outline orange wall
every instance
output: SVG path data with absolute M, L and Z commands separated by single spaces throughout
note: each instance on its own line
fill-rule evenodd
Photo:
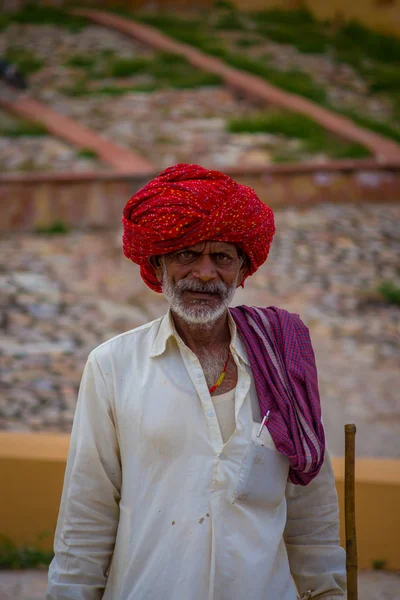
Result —
M 0 533 L 9 537 L 17 544 L 35 543 L 38 535 L 47 532 L 52 533 L 43 544 L 44 549 L 52 546 L 52 539 L 56 523 L 69 444 L 69 435 L 59 435 L 11 433 L 3 432 L 0 436 L 0 478 L 3 488 L 0 497 Z M 400 522 L 400 460 L 360 459 L 356 460 L 356 475 L 357 531 L 359 568 L 371 568 L 374 560 L 386 560 L 388 570 L 400 570 L 400 546 L 399 542 Z M 341 512 L 342 543 L 344 546 L 343 485 L 344 459 L 334 458 L 333 462 Z

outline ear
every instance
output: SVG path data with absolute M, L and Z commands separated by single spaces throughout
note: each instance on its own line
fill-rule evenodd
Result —
M 240 249 L 239 248 L 238 253 L 238 254 L 241 259 L 241 265 L 239 269 L 238 278 L 238 282 L 237 287 L 241 286 L 242 285 L 247 273 L 248 273 L 250 264 L 249 260 L 246 254 Z
M 155 273 L 156 276 L 159 282 L 162 282 L 163 274 L 163 263 L 161 257 L 162 256 L 153 256 L 149 258 L 149 262 L 154 269 Z
M 240 267 L 239 272 L 237 287 L 239 287 L 243 282 L 248 271 L 247 259 L 243 259 Z

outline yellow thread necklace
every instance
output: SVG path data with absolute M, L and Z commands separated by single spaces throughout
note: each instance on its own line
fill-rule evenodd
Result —
M 210 388 L 209 389 L 210 394 L 211 394 L 221 385 L 224 380 L 228 364 L 230 355 L 230 349 L 228 352 L 228 356 L 222 372 L 216 383 Z

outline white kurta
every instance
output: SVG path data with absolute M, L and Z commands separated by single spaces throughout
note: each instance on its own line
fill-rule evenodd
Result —
M 288 461 L 276 449 L 266 427 L 258 439 L 258 424 L 254 419 L 252 407 L 258 404 L 245 349 L 231 320 L 231 352 L 239 370 L 235 398 L 236 430 L 224 445 L 212 400 L 198 358 L 178 337 L 169 314 L 163 318 L 121 335 L 103 344 L 91 353 L 82 380 L 74 423 L 55 543 L 55 557 L 50 567 L 47 600 L 296 600 L 296 593 L 291 572 L 301 594 L 311 588 L 314 598 L 344 598 L 345 578 L 345 555 L 339 544 L 338 507 L 331 465 L 328 456 L 319 476 L 305 488 L 287 483 Z

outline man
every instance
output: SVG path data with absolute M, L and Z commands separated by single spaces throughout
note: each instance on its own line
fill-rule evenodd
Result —
M 193 165 L 176 165 L 157 177 L 131 198 L 124 209 L 124 254 L 140 266 L 142 278 L 149 287 L 165 294 L 171 308 L 166 316 L 106 342 L 91 353 L 82 380 L 73 431 L 55 543 L 55 557 L 50 568 L 47 600 L 296 600 L 296 585 L 302 598 L 343 599 L 345 584 L 344 552 L 339 545 L 337 498 L 329 455 L 325 453 L 314 358 L 308 333 L 298 316 L 279 309 L 227 308 L 237 287 L 266 260 L 275 230 L 272 211 L 260 201 L 253 191 L 222 174 Z

